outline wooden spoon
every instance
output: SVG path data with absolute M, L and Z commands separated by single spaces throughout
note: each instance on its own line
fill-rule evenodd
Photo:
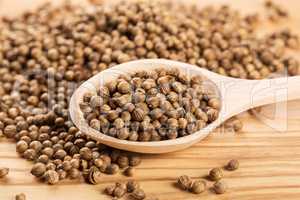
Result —
M 274 79 L 256 80 L 247 80 L 223 76 L 218 74 L 196 66 L 180 62 L 162 59 L 147 59 L 145 60 L 139 60 L 121 64 L 103 71 L 86 81 L 76 90 L 71 99 L 69 108 L 71 118 L 75 125 L 84 133 L 91 138 L 102 143 L 115 148 L 136 152 L 147 153 L 165 153 L 184 149 L 198 142 L 205 137 L 221 124 L 229 118 L 242 112 L 258 106 L 278 102 L 291 100 L 300 98 L 300 76 L 278 78 Z M 90 127 L 84 118 L 79 105 L 83 100 L 83 95 L 87 92 L 95 92 L 100 86 L 109 81 L 116 79 L 119 75 L 131 73 L 140 70 L 152 70 L 159 67 L 173 68 L 177 68 L 189 75 L 201 75 L 205 78 L 206 86 L 212 89 L 216 89 L 221 99 L 221 109 L 218 119 L 204 128 L 190 135 L 171 140 L 167 140 L 150 142 L 138 142 L 123 140 L 108 136 Z

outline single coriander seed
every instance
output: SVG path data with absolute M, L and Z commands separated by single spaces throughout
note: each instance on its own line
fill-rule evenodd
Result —
M 15 200 L 26 200 L 26 197 L 24 193 L 19 193 L 21 194 L 17 194 L 15 197 Z
M 45 179 L 47 183 L 52 185 L 57 184 L 59 180 L 59 176 L 57 172 L 53 170 L 50 170 L 46 171 L 44 175 L 44 179 Z
M 223 178 L 223 173 L 221 168 L 214 168 L 210 170 L 209 175 L 210 180 L 215 181 L 217 181 Z
M 31 174 L 37 177 L 39 177 L 43 176 L 46 170 L 46 165 L 42 163 L 38 163 L 34 164 L 34 165 L 31 170 Z
M 230 171 L 233 171 L 239 168 L 239 161 L 235 159 L 231 159 L 233 160 L 230 160 L 227 164 L 225 168 Z
M 123 171 L 125 172 L 123 172 L 125 176 L 133 177 L 132 176 L 134 175 L 135 171 L 136 170 L 132 167 L 128 167 Z
M 213 186 L 213 188 L 216 194 L 222 194 L 226 192 L 227 190 L 227 186 L 225 182 L 223 181 L 217 181 Z
M 107 186 L 104 191 L 105 191 L 105 193 L 111 196 L 112 196 L 115 189 L 116 188 L 115 185 L 109 185 L 111 186 Z
M 144 190 L 143 190 L 140 188 L 136 189 L 129 195 L 134 199 L 139 200 L 142 200 L 146 198 L 146 194 L 145 194 Z
M 204 181 L 193 181 L 193 182 L 190 188 L 190 191 L 196 194 L 199 194 L 205 191 L 206 187 L 206 182 Z
M 189 176 L 185 175 L 180 176 L 177 180 L 177 183 L 179 187 L 183 190 L 187 190 L 191 187 L 192 181 L 192 180 Z
M 7 176 L 9 172 L 9 168 L 1 167 L 0 170 L 0 178 L 3 178 Z
M 139 188 L 140 186 L 138 182 L 133 180 L 129 180 L 126 185 L 127 187 L 127 192 L 131 193 L 132 192 Z

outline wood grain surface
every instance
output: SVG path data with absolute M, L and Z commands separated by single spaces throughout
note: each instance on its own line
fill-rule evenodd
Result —
M 149 197 L 156 197 L 162 200 L 189 200 L 200 199 L 233 200 L 275 200 L 300 199 L 300 115 L 300 102 L 289 103 L 289 117 L 287 121 L 283 118 L 277 119 L 276 123 L 286 124 L 287 130 L 280 133 L 247 113 L 242 116 L 244 123 L 244 132 L 237 134 L 216 132 L 191 148 L 180 152 L 160 155 L 144 155 L 142 164 L 137 169 L 135 179 L 139 181 Z M 32 163 L 20 158 L 15 152 L 15 142 L 4 139 L 0 139 L 0 166 L 10 167 L 10 172 L 7 179 L 0 180 L 0 200 L 13 200 L 15 194 L 22 192 L 26 194 L 29 200 L 99 200 L 112 199 L 102 193 L 104 187 L 116 181 L 124 181 L 128 178 L 121 175 L 111 176 L 103 174 L 103 182 L 96 186 L 87 185 L 81 181 L 65 181 L 55 186 L 49 186 L 39 182 L 29 173 Z M 224 165 L 228 160 L 234 158 L 240 159 L 240 169 L 234 172 L 226 172 L 224 180 L 228 183 L 229 189 L 227 193 L 222 195 L 216 195 L 209 190 L 200 195 L 196 195 L 181 191 L 173 186 L 177 176 L 185 174 L 197 179 L 205 176 L 210 168 Z M 13 15 L 26 8 L 31 8 L 42 2 L 41 0 L 0 0 L 0 13 Z M 295 31 L 300 32 L 300 2 L 296 0 L 286 0 L 279 3 L 290 9 L 291 15 L 289 22 L 278 22 L 280 27 L 290 26 Z M 208 2 L 213 3 L 226 2 L 242 12 L 255 11 L 263 11 L 262 1 L 256 0 L 247 1 L 243 0 L 225 1 L 215 0 Z M 261 30 L 268 31 L 274 26 L 264 25 Z M 208 1 L 200 1 L 199 2 L 207 5 Z

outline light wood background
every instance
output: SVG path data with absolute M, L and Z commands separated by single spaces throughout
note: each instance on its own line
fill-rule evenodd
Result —
M 288 130 L 283 132 L 276 131 L 256 118 L 247 114 L 243 115 L 244 127 L 243 133 L 235 134 L 230 132 L 220 133 L 215 133 L 196 145 L 184 151 L 161 155 L 144 155 L 142 164 L 137 169 L 135 179 L 139 181 L 148 195 L 164 200 L 184 199 L 188 200 L 201 199 L 246 200 L 275 200 L 300 199 L 300 115 L 300 102 L 289 103 L 289 120 L 275 119 L 275 123 L 286 123 Z M 15 143 L 1 138 L 0 145 L 0 166 L 9 167 L 11 171 L 7 179 L 0 180 L 0 200 L 13 200 L 16 193 L 25 192 L 29 200 L 88 200 L 111 199 L 102 193 L 104 187 L 118 180 L 127 180 L 123 175 L 112 176 L 104 175 L 102 183 L 96 186 L 87 185 L 80 181 L 76 182 L 67 181 L 55 186 L 51 186 L 38 182 L 29 172 L 32 164 L 20 158 L 15 152 Z M 240 159 L 240 170 L 233 172 L 226 172 L 224 179 L 229 187 L 229 191 L 222 195 L 216 195 L 210 191 L 197 195 L 181 191 L 174 186 L 175 178 L 180 175 L 186 174 L 196 179 L 205 176 L 210 168 L 224 165 L 228 160 L 234 158 Z M 15 15 L 25 8 L 31 8 L 39 4 L 43 0 L 0 0 L 0 14 Z M 280 3 L 291 11 L 291 18 L 288 22 L 279 22 L 280 27 L 291 26 L 296 31 L 300 32 L 300 2 L 296 0 L 287 0 Z M 215 3 L 226 2 L 242 12 L 255 11 L 263 11 L 262 1 L 256 0 L 247 1 L 243 0 L 226 1 L 222 0 L 215 0 L 208 3 Z M 262 26 L 262 31 L 270 31 L 271 26 Z M 209 1 L 198 1 L 206 5 Z

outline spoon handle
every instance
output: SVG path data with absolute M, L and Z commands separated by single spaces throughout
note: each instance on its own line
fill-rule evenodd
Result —
M 224 107 L 223 112 L 225 118 L 229 118 L 244 111 L 248 110 L 252 108 L 268 104 L 298 99 L 300 99 L 300 76 L 294 76 L 292 77 L 286 77 L 270 79 L 258 80 L 250 80 L 232 79 L 223 84 L 222 88 L 221 93 L 223 97 L 223 103 L 222 101 Z

